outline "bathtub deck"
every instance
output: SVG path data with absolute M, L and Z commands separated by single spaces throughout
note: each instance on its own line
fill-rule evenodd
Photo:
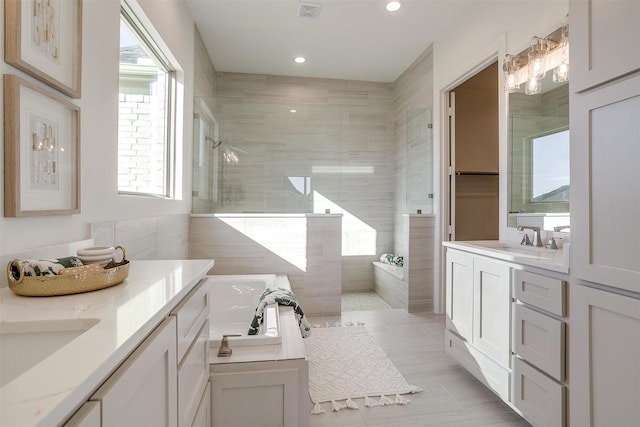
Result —
M 217 352 L 212 348 L 210 352 L 209 364 L 217 365 L 242 362 L 273 361 L 300 359 L 304 359 L 306 355 L 299 328 L 292 307 L 280 306 L 280 321 L 282 340 L 282 344 L 251 346 L 242 346 L 234 347 L 231 345 L 233 351 L 231 357 L 217 357 Z

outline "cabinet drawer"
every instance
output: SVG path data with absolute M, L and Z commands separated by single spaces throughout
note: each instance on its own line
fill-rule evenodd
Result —
M 178 368 L 178 413 L 179 427 L 186 427 L 191 426 L 209 379 L 208 348 L 209 324 L 206 320 L 196 340 L 188 350 Z
M 185 354 L 200 331 L 205 321 L 209 318 L 210 304 L 209 290 L 206 280 L 202 280 L 200 284 L 176 307 L 172 313 L 176 317 L 177 325 L 177 345 L 178 351 L 177 358 L 179 364 Z
M 514 296 L 519 300 L 527 303 L 560 316 L 565 316 L 565 293 L 566 281 L 537 274 L 521 270 L 514 270 Z
M 525 419 L 534 426 L 555 427 L 560 427 L 564 425 L 565 413 L 565 387 L 537 370 L 518 358 L 514 356 L 513 367 L 513 391 L 512 402 L 522 413 Z
M 528 362 L 560 381 L 564 381 L 565 323 L 561 321 L 528 308 L 520 304 L 514 304 L 514 341 L 513 349 L 515 353 Z

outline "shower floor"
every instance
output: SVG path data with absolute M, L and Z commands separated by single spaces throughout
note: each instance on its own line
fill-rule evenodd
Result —
M 345 293 L 341 295 L 342 308 L 342 312 L 350 311 L 373 310 L 388 310 L 393 308 L 388 304 L 374 292 L 354 292 L 352 293 Z

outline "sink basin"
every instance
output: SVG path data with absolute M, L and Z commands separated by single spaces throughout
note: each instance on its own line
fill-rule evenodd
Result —
M 57 320 L 10 322 L 0 322 L 0 387 L 4 386 L 94 326 L 98 323 L 99 319 L 61 319 Z
M 469 243 L 481 247 L 498 250 L 511 253 L 539 258 L 554 258 L 556 250 L 547 249 L 543 247 L 528 246 L 515 243 L 500 241 L 475 241 Z

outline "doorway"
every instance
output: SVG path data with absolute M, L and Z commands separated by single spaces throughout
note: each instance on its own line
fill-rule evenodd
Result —
M 448 183 L 449 219 L 448 240 L 497 240 L 499 236 L 499 111 L 498 62 L 494 62 L 448 92 L 448 112 L 449 160 Z

